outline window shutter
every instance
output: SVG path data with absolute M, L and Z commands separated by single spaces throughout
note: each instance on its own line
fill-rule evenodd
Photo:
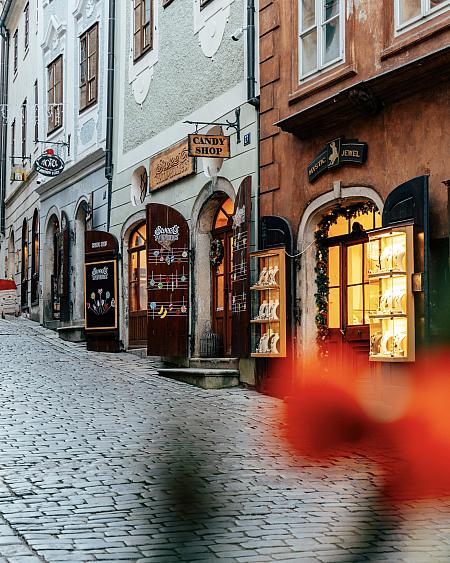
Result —
M 232 259 L 233 263 L 232 284 L 232 353 L 234 357 L 248 358 L 249 352 L 250 301 L 250 232 L 251 210 L 251 177 L 247 176 L 241 183 L 236 197 L 233 221 L 233 251 Z

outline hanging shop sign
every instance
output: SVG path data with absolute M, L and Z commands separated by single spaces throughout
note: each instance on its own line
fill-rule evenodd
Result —
M 147 206 L 147 229 L 148 235 L 147 244 L 148 310 L 147 315 L 148 355 L 152 355 L 172 357 L 186 357 L 188 353 L 189 313 L 189 274 L 190 270 L 189 255 L 189 228 L 186 220 L 179 212 L 172 208 L 161 204 L 152 203 Z
M 90 256 L 98 257 L 104 254 L 116 254 L 118 251 L 116 238 L 111 234 L 107 232 L 90 230 L 85 232 L 85 252 L 87 256 L 92 257 Z
M 188 144 L 187 139 L 159 153 L 150 159 L 150 190 L 155 190 L 178 180 L 195 172 L 195 159 L 188 156 Z
M 65 166 L 65 162 L 58 155 L 54 154 L 53 149 L 49 149 L 37 158 L 34 164 L 34 167 L 37 172 L 45 176 L 53 177 L 61 174 Z
M 19 166 L 15 166 L 11 168 L 10 181 L 13 182 L 25 182 L 28 178 L 28 171 L 23 167 Z
M 367 157 L 367 143 L 356 141 L 347 141 L 343 138 L 338 138 L 329 142 L 326 146 L 307 167 L 307 172 L 308 180 L 312 183 L 321 175 L 326 172 L 347 163 L 360 164 L 364 164 Z
M 222 135 L 196 134 L 190 134 L 188 137 L 188 152 L 189 156 L 194 157 L 225 158 L 230 158 L 230 137 Z
M 85 263 L 85 327 L 88 331 L 90 329 L 103 330 L 115 330 L 117 327 L 117 260 L 109 260 L 105 261 Z

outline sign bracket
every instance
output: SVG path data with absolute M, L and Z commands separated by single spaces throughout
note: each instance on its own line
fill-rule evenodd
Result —
M 195 121 L 187 120 L 182 123 L 185 123 L 195 125 L 196 129 L 196 135 L 198 132 L 198 127 L 206 125 L 215 125 L 224 127 L 227 129 L 233 128 L 236 132 L 237 136 L 237 143 L 239 144 L 241 141 L 241 135 L 240 114 L 241 108 L 239 107 L 235 109 L 235 121 L 231 122 L 228 120 L 224 123 Z
M 15 161 L 17 160 L 21 160 L 23 165 L 28 161 L 28 162 L 31 166 L 31 163 L 32 159 L 31 154 L 28 156 L 13 156 L 13 155 L 9 157 L 11 161 L 11 166 L 15 167 Z

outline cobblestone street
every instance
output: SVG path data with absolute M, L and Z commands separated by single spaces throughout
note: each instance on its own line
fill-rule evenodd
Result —
M 152 363 L 129 354 L 99 354 L 87 352 L 82 345 L 62 342 L 57 335 L 27 320 L 0 320 L 1 411 L 2 421 L 0 440 L 0 562 L 115 561 L 152 561 L 156 562 L 199 561 L 257 562 L 272 561 L 317 561 L 322 562 L 365 561 L 372 539 L 363 533 L 366 522 L 380 521 L 385 528 L 384 541 L 374 549 L 379 555 L 371 561 L 442 562 L 450 561 L 450 519 L 447 503 L 409 506 L 400 516 L 370 509 L 375 495 L 376 469 L 367 461 L 357 457 L 340 461 L 330 468 L 316 467 L 290 456 L 276 423 L 284 403 L 249 390 L 205 391 L 159 377 Z

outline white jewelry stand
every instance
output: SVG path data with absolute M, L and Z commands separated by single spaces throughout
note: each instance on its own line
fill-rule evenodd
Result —
M 269 302 L 268 315 L 268 319 L 271 320 L 279 320 L 278 315 L 277 317 L 277 312 L 279 305 L 279 300 L 277 299 Z
M 268 285 L 273 286 L 278 285 L 276 279 L 277 274 L 279 270 L 279 267 L 275 265 L 274 267 L 269 269 L 268 282 L 267 280 Z

